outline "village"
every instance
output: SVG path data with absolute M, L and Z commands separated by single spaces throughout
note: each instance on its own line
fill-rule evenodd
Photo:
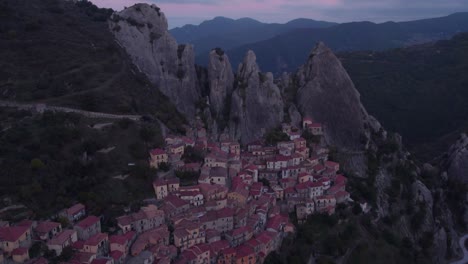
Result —
M 103 232 L 100 217 L 88 214 L 84 205 L 79 203 L 60 212 L 59 216 L 67 221 L 70 228 L 66 228 L 60 222 L 27 220 L 17 223 L 0 222 L 0 263 L 18 263 L 41 264 L 50 263 L 45 257 L 30 259 L 29 250 L 34 241 L 40 241 L 57 256 L 68 254 L 72 259 L 60 263 L 79 264 L 166 263 L 188 263 L 192 264 L 225 263 L 251 264 L 262 263 L 271 252 L 279 250 L 285 237 L 294 235 L 296 229 L 291 217 L 299 224 L 303 223 L 309 215 L 317 213 L 334 214 L 336 205 L 350 201 L 350 195 L 346 190 L 347 178 L 340 173 L 340 164 L 329 159 L 329 149 L 320 142 L 326 128 L 310 118 L 303 118 L 301 128 L 285 123 L 281 125 L 281 132 L 287 139 L 272 143 L 261 140 L 243 146 L 226 135 L 221 135 L 219 143 L 207 140 L 207 133 L 202 122 L 187 131 L 185 136 L 166 135 L 164 148 L 152 149 L 149 154 L 149 166 L 156 169 L 165 168 L 166 173 L 159 173 L 153 183 L 155 197 L 154 202 L 146 204 L 136 212 L 130 212 L 115 219 L 118 229 L 111 234 Z M 192 162 L 183 159 L 185 151 L 203 153 L 202 161 Z M 179 175 L 196 175 L 194 179 L 182 179 Z M 313 141 L 304 139 L 305 133 L 318 140 Z

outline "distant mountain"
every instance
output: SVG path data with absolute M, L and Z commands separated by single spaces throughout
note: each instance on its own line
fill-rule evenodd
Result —
M 354 22 L 341 24 L 326 28 L 306 28 L 298 29 L 255 43 L 246 44 L 226 51 L 235 66 L 241 61 L 247 50 L 251 49 L 256 53 L 259 64 L 263 70 L 278 73 L 285 71 L 293 71 L 304 62 L 303 58 L 310 54 L 310 47 L 319 41 L 323 41 L 330 47 L 336 51 L 369 50 L 382 50 L 429 42 L 441 39 L 447 39 L 458 33 L 468 31 L 468 12 L 454 14 L 444 17 L 405 22 L 389 22 L 378 24 L 370 22 Z M 201 64 L 206 64 L 206 56 L 202 54 L 197 57 L 197 61 Z
M 382 52 L 349 52 L 338 54 L 360 93 L 363 103 L 368 111 L 379 119 L 387 129 L 401 133 L 405 142 L 418 157 L 428 160 L 444 152 L 459 136 L 463 132 L 468 132 L 468 60 L 468 32 L 457 35 L 450 40 L 441 40 L 434 44 L 427 44 L 390 50 Z
M 224 49 L 230 49 L 245 44 L 265 40 L 294 29 L 305 28 L 323 28 L 332 26 L 337 24 L 330 22 L 318 21 L 304 18 L 296 19 L 284 24 L 272 23 L 263 23 L 250 18 L 242 18 L 236 20 L 224 17 L 215 17 L 214 19 L 205 21 L 198 26 L 192 25 L 187 25 L 170 30 L 170 32 L 176 39 L 178 43 L 189 43 L 195 45 L 196 54 L 208 58 L 208 54 L 210 50 L 216 47 L 220 47 Z

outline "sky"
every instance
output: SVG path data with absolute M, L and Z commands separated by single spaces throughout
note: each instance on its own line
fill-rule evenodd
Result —
M 170 28 L 191 24 L 197 25 L 203 21 L 211 19 L 217 16 L 222 16 L 233 18 L 251 17 L 260 21 L 270 23 L 274 22 L 283 23 L 296 18 L 308 18 L 336 22 L 367 21 L 379 22 L 392 21 L 404 21 L 442 16 L 457 12 L 468 11 L 468 0 L 90 0 L 100 7 L 112 8 L 116 11 L 140 2 L 153 3 L 159 6 L 167 16 Z

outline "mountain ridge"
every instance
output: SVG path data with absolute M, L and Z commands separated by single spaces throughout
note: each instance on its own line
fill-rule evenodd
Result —
M 219 47 L 226 49 L 247 43 L 263 40 L 288 31 L 292 29 L 306 27 L 310 28 L 334 26 L 337 23 L 323 21 L 319 21 L 311 19 L 295 19 L 283 24 L 279 23 L 264 23 L 251 18 L 247 18 L 234 19 L 223 17 L 216 17 L 213 19 L 204 21 L 198 25 L 187 25 L 169 30 L 171 34 L 175 37 L 179 43 L 189 43 L 193 44 L 198 55 L 202 54 L 206 56 L 212 48 Z
M 468 31 L 468 12 L 460 12 L 443 17 L 403 22 L 393 22 L 375 23 L 366 21 L 345 23 L 326 28 L 304 29 L 296 29 L 263 41 L 248 43 L 238 47 L 227 49 L 233 64 L 239 63 L 243 54 L 250 49 L 256 52 L 260 66 L 264 69 L 276 73 L 280 73 L 284 71 L 294 71 L 301 63 L 303 57 L 307 56 L 310 46 L 319 41 L 323 41 L 336 52 L 358 50 L 382 50 L 430 42 L 441 39 L 447 39 L 460 32 Z M 197 55 L 197 62 L 203 65 L 207 62 L 203 55 Z

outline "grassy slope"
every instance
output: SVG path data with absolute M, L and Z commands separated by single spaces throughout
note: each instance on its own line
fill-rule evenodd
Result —
M 109 30 L 106 21 L 112 10 L 99 9 L 86 1 L 76 5 L 71 1 L 51 0 L 5 0 L 0 3 L 0 82 L 0 99 L 40 102 L 57 105 L 63 105 L 88 110 L 115 113 L 137 113 L 155 115 L 172 128 L 177 128 L 184 120 L 167 98 L 148 82 L 145 76 L 139 74 L 122 49 L 118 46 Z

